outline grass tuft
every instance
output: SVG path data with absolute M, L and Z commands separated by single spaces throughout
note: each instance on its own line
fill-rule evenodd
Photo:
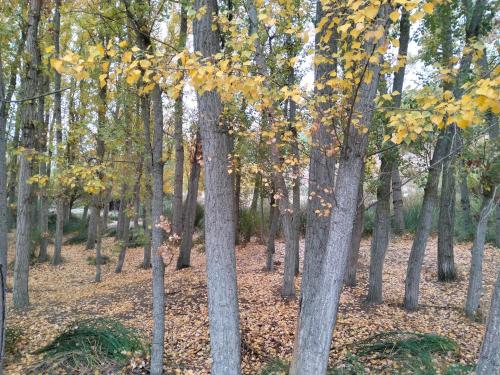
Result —
M 73 373 L 84 373 L 90 370 L 100 370 L 118 368 L 124 366 L 132 355 L 139 353 L 144 354 L 145 349 L 136 332 L 111 319 L 97 318 L 73 323 L 50 343 L 35 353 L 43 355 L 43 359 L 32 368 L 32 373 L 52 373 L 56 370 L 64 370 Z

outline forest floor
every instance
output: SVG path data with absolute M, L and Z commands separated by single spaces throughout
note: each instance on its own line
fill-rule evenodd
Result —
M 95 266 L 87 264 L 86 258 L 95 253 L 84 249 L 84 245 L 68 245 L 63 248 L 64 263 L 59 266 L 36 264 L 30 269 L 30 309 L 21 313 L 13 311 L 11 305 L 12 293 L 8 293 L 8 326 L 19 328 L 18 354 L 7 359 L 6 374 L 23 374 L 39 358 L 33 352 L 46 344 L 73 321 L 98 316 L 116 318 L 144 333 L 144 340 L 149 340 L 151 332 L 151 271 L 138 268 L 142 258 L 142 248 L 129 249 L 122 274 L 114 274 L 118 245 L 109 237 L 103 242 L 104 254 L 110 256 L 111 261 L 103 267 L 102 283 L 94 283 Z M 452 360 L 458 363 L 470 364 L 475 362 L 484 332 L 484 323 L 468 321 L 462 311 L 466 293 L 470 254 L 470 244 L 456 244 L 455 256 L 459 277 L 457 283 L 437 283 L 436 260 L 436 238 L 430 238 L 422 271 L 420 309 L 409 314 L 400 307 L 403 296 L 406 265 L 411 245 L 411 236 L 394 238 L 388 250 L 384 272 L 384 304 L 368 308 L 363 304 L 367 283 L 370 238 L 363 239 L 361 246 L 358 286 L 344 289 L 330 356 L 331 365 L 338 364 L 347 354 L 354 343 L 380 332 L 397 330 L 445 335 L 458 342 L 459 350 Z M 265 247 L 254 242 L 237 248 L 237 260 L 243 367 L 243 374 L 260 374 L 262 367 L 272 359 L 280 358 L 286 361 L 291 357 L 298 306 L 297 301 L 284 301 L 280 296 L 283 267 L 283 244 L 277 244 L 276 271 L 272 273 L 263 272 L 262 268 L 265 263 Z M 165 350 L 167 373 L 178 374 L 208 374 L 210 365 L 206 283 L 204 253 L 193 251 L 191 268 L 175 272 L 173 261 L 167 268 L 165 282 L 167 296 Z M 484 262 L 484 275 L 485 285 L 482 304 L 487 312 L 495 270 L 500 260 L 497 249 L 487 244 Z M 12 284 L 12 270 L 10 270 L 8 285 Z M 10 255 L 15 251 L 11 246 Z

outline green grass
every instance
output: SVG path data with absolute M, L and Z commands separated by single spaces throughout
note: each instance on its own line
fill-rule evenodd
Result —
M 33 367 L 33 373 L 52 373 L 58 370 L 64 370 L 73 373 L 85 373 L 91 370 L 106 370 L 119 368 L 125 366 L 129 358 L 136 353 L 145 353 L 146 349 L 143 345 L 137 333 L 114 320 L 101 318 L 98 318 L 75 322 L 66 329 L 49 344 L 35 352 L 43 355 L 42 360 Z
M 443 356 L 457 353 L 458 345 L 449 338 L 432 334 L 427 334 L 393 331 L 395 332 L 385 332 L 374 335 L 367 339 L 352 345 L 352 353 L 349 353 L 337 363 L 335 367 L 327 369 L 328 375 L 363 375 L 368 370 L 372 373 L 389 373 L 430 375 L 439 373 L 447 375 L 463 375 L 473 373 L 474 365 L 448 363 L 451 358 Z M 261 375 L 269 375 L 288 374 L 289 364 L 281 359 L 273 359 L 261 370 Z M 397 367 L 388 365 L 374 364 L 373 359 L 386 360 L 397 363 Z

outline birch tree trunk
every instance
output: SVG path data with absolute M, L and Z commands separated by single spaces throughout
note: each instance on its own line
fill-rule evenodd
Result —
M 18 185 L 18 204 L 16 232 L 16 257 L 14 269 L 13 292 L 13 304 L 15 309 L 23 309 L 29 305 L 28 283 L 29 269 L 29 261 L 31 241 L 31 215 L 30 211 L 31 201 L 31 185 L 27 183 L 31 175 L 31 163 L 25 154 L 33 151 L 33 141 L 36 117 L 36 107 L 34 101 L 23 102 L 22 119 L 22 145 L 25 150 L 19 157 L 20 163 Z M 29 98 L 36 96 L 39 64 L 38 57 L 38 27 L 40 19 L 42 0 L 30 0 L 29 5 L 27 38 L 26 47 L 27 56 L 26 63 L 26 71 L 24 79 L 24 94 Z
M 240 337 L 236 271 L 234 228 L 233 188 L 232 179 L 227 170 L 227 158 L 230 151 L 230 141 L 226 130 L 221 123 L 220 118 L 223 108 L 219 95 L 213 91 L 205 91 L 202 95 L 198 94 L 199 123 L 201 132 L 205 173 L 205 232 L 208 297 L 212 364 L 211 373 L 220 375 L 240 374 Z M 217 0 L 195 0 L 195 12 L 206 6 L 204 15 L 193 20 L 194 50 L 209 58 L 220 51 L 220 37 L 219 28 L 213 26 L 213 16 L 218 14 Z

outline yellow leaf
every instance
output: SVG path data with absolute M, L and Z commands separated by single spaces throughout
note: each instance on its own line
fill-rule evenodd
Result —
M 125 39 L 123 42 L 122 40 L 119 44 L 119 47 L 124 48 L 128 45 L 128 43 Z
M 398 21 L 400 15 L 398 11 L 396 10 L 392 12 L 391 12 L 389 16 L 390 18 L 393 22 L 397 22 L 397 19 Z
M 51 58 L 50 61 L 51 66 L 60 74 L 64 71 L 63 65 L 63 61 L 53 58 Z
M 423 6 L 423 11 L 424 9 L 425 13 L 430 14 L 432 13 L 434 9 L 434 5 L 431 3 L 425 3 Z
M 140 66 L 144 69 L 146 69 L 151 66 L 151 62 L 148 60 L 145 59 L 141 60 L 139 64 L 140 64 Z
M 45 48 L 45 53 L 49 54 L 54 52 L 55 50 L 55 46 L 53 45 L 51 46 L 49 46 Z
M 141 71 L 137 69 L 134 69 L 130 71 L 129 72 L 127 75 L 126 82 L 130 85 L 132 85 L 136 83 L 139 79 L 141 75 Z
M 132 60 L 132 53 L 131 51 L 128 51 L 124 52 L 124 53 L 122 57 L 122 62 L 126 63 L 130 63 Z

